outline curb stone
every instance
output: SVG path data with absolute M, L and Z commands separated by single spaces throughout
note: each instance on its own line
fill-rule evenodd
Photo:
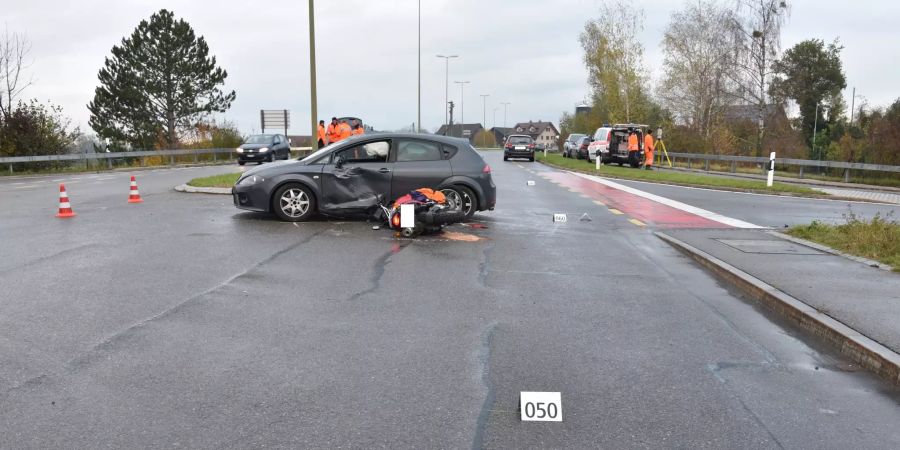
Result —
M 196 187 L 185 184 L 174 186 L 174 190 L 179 192 L 190 193 L 216 194 L 225 195 L 231 195 L 231 188 L 202 187 Z
M 655 232 L 654 234 L 694 260 L 720 278 L 746 294 L 772 311 L 785 317 L 802 329 L 826 341 L 842 354 L 894 385 L 900 387 L 900 355 L 839 321 L 751 275 L 715 257 L 680 240 L 661 232 Z
M 871 267 L 875 267 L 887 271 L 892 272 L 894 268 L 889 265 L 881 263 L 877 261 L 862 257 L 845 253 L 830 247 L 800 238 L 799 238 L 775 231 L 768 231 L 767 233 L 774 236 L 802 245 L 810 247 L 820 251 L 843 257 L 854 261 L 859 262 Z

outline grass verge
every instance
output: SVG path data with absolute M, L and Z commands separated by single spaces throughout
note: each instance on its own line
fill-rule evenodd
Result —
M 771 188 L 765 186 L 765 182 L 749 179 L 741 179 L 677 172 L 667 172 L 652 170 L 640 170 L 626 166 L 622 167 L 607 165 L 601 166 L 599 172 L 595 169 L 594 164 L 583 160 L 565 158 L 557 154 L 548 154 L 545 158 L 541 152 L 536 154 L 536 159 L 548 165 L 564 169 L 601 176 L 622 179 L 655 182 L 694 187 L 707 187 L 746 192 L 795 195 L 810 197 L 826 197 L 828 195 L 806 187 L 776 182 Z
M 851 213 L 846 217 L 846 223 L 838 225 L 830 225 L 815 221 L 808 225 L 796 226 L 789 229 L 787 233 L 793 236 L 826 245 L 842 252 L 875 260 L 891 266 L 894 271 L 900 272 L 900 222 L 893 220 L 890 215 L 886 218 L 879 215 L 870 220 L 862 219 Z
M 228 174 L 223 174 L 211 176 L 192 179 L 186 184 L 196 187 L 214 187 L 229 188 L 233 186 L 241 174 L 242 173 L 226 173 Z

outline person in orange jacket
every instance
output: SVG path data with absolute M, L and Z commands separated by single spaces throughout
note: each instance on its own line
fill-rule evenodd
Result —
M 352 129 L 352 134 L 355 135 L 359 135 L 364 134 L 364 129 L 360 121 L 355 121 L 353 131 Z
M 644 140 L 644 152 L 645 156 L 644 169 L 651 169 L 653 164 L 654 155 L 655 147 L 654 139 L 652 135 L 652 128 L 650 128 L 645 135 Z
M 340 141 L 339 123 L 336 117 L 333 117 L 330 123 L 327 128 L 326 134 L 329 144 L 334 143 Z
M 352 136 L 352 130 L 349 124 L 345 122 L 340 122 L 338 126 L 339 140 L 343 140 L 348 138 Z
M 318 140 L 317 145 L 318 143 L 318 148 L 322 148 L 327 145 L 328 141 L 324 124 L 324 120 L 320 120 L 317 128 L 318 128 L 317 132 Z
M 639 155 L 632 155 L 633 151 L 635 153 L 639 151 L 639 142 L 636 131 L 632 130 L 628 137 L 628 147 L 627 147 L 629 155 L 629 161 L 634 161 L 638 159 Z

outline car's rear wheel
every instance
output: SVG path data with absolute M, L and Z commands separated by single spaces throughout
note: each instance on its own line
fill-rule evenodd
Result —
M 309 189 L 299 184 L 288 184 L 278 188 L 272 198 L 272 208 L 277 217 L 283 221 L 294 222 L 305 221 L 314 214 L 316 207 L 316 201 Z
M 457 185 L 455 185 L 440 191 L 447 197 L 448 202 L 452 205 L 455 205 L 456 209 L 464 214 L 464 219 L 469 220 L 474 214 L 477 208 L 476 198 L 473 192 L 468 187 Z
M 241 166 L 245 165 L 245 161 L 238 161 L 238 164 Z

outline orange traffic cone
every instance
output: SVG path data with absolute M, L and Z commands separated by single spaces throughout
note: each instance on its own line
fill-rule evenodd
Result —
M 128 203 L 139 203 L 143 202 L 138 189 L 136 181 L 135 176 L 131 175 L 130 192 Z
M 73 217 L 76 215 L 73 211 L 70 204 L 64 184 L 61 183 L 59 187 L 59 208 L 56 217 L 63 218 Z

